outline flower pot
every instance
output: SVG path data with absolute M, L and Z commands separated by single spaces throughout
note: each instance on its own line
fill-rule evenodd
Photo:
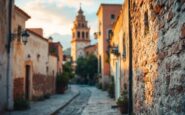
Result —
M 127 114 L 128 112 L 128 105 L 126 104 L 122 104 L 124 105 L 119 105 L 119 109 L 122 114 Z
M 57 87 L 57 93 L 61 94 L 65 94 L 64 93 L 66 89 L 64 86 L 59 86 L 61 87 Z

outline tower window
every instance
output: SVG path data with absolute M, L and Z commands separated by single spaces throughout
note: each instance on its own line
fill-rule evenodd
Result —
M 86 37 L 85 36 L 84 32 L 82 32 L 82 38 Z
M 80 38 L 80 32 L 76 33 L 78 34 L 78 38 Z
M 115 15 L 113 14 L 111 14 L 111 19 L 114 20 L 115 19 Z
M 86 33 L 86 37 L 88 40 L 88 36 L 89 36 L 87 31 Z

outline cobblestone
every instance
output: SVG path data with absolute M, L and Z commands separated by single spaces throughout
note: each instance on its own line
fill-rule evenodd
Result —
M 76 98 L 67 106 L 56 114 L 57 115 L 81 115 L 81 114 L 83 110 L 87 105 L 89 98 L 91 94 L 91 92 L 86 88 L 88 87 L 79 87 L 80 95 Z
M 119 111 L 117 110 L 119 109 L 112 109 L 112 106 L 116 105 L 115 101 L 109 98 L 107 92 L 102 91 L 94 87 L 90 87 L 92 88 L 88 88 L 91 92 L 91 96 L 89 100 L 88 104 L 84 110 L 82 114 L 83 115 L 121 115 Z

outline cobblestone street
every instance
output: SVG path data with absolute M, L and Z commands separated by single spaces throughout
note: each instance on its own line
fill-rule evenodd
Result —
M 102 91 L 94 87 L 82 86 L 80 88 L 79 86 L 80 94 L 77 98 L 76 98 L 64 108 L 57 113 L 55 114 L 58 115 L 120 115 L 119 111 L 117 109 L 113 109 L 112 106 L 116 105 L 114 101 L 108 97 L 108 96 L 107 92 Z
M 55 114 L 58 115 L 81 115 L 81 114 L 83 110 L 87 105 L 89 98 L 91 94 L 91 93 L 87 87 L 80 87 L 80 95 L 75 99 L 67 106 L 65 108 L 61 110 L 57 113 Z
M 109 98 L 107 93 L 106 91 L 102 91 L 98 89 L 95 87 L 89 87 L 91 88 L 87 88 L 91 91 L 91 96 L 89 100 L 88 104 L 84 110 L 82 114 L 83 115 L 121 115 L 121 114 L 118 109 L 114 108 L 111 107 L 116 105 L 115 101 Z

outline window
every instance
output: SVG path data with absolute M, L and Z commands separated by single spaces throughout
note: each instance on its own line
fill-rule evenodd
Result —
M 82 27 L 84 27 L 84 24 L 82 24 Z
M 46 73 L 50 72 L 49 71 L 49 67 L 47 65 L 46 69 Z
M 82 33 L 82 38 L 86 37 L 85 36 L 85 33 L 83 31 Z
M 55 76 L 55 71 L 53 69 L 52 73 L 53 71 L 53 76 Z
M 37 60 L 38 62 L 40 58 L 40 54 L 37 54 Z
M 123 35 L 123 55 L 122 53 L 123 59 L 126 59 L 126 45 L 125 36 L 125 32 Z
M 80 32 L 78 32 L 78 38 L 80 38 Z
M 114 20 L 115 19 L 115 15 L 113 14 L 111 14 L 111 19 Z

